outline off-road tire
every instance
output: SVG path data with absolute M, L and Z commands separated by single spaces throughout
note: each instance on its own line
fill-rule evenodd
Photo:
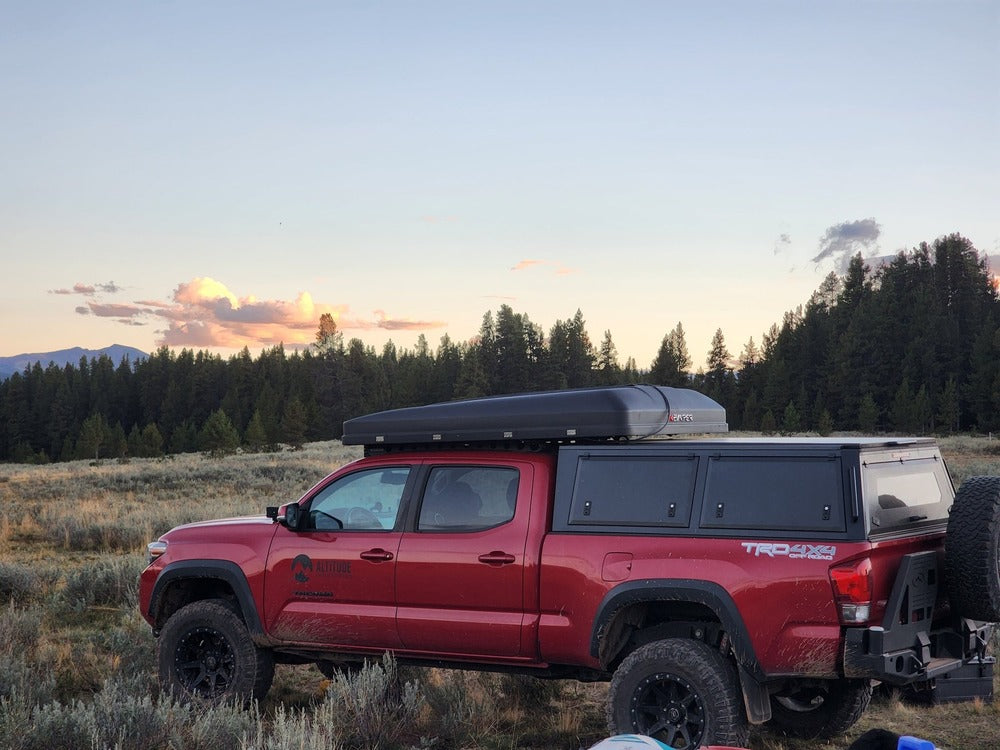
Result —
M 777 695 L 771 697 L 772 716 L 768 726 L 787 735 L 806 739 L 827 738 L 842 734 L 855 724 L 867 708 L 872 698 L 873 688 L 868 680 L 832 680 L 822 687 L 801 690 L 786 696 Z
M 946 539 L 945 570 L 949 596 L 953 609 L 962 617 L 991 622 L 1000 621 L 1000 477 L 979 476 L 967 479 L 957 493 L 949 517 Z
M 218 703 L 230 700 L 246 704 L 250 699 L 262 699 L 270 689 L 274 670 L 273 654 L 269 650 L 256 648 L 243 621 L 231 607 L 217 600 L 204 600 L 191 603 L 178 610 L 166 621 L 158 640 L 158 665 L 161 688 L 179 699 L 208 703 Z
M 648 643 L 634 650 L 616 670 L 611 681 L 607 711 L 609 729 L 612 734 L 635 733 L 651 736 L 670 747 L 688 750 L 704 745 L 744 746 L 749 732 L 734 665 L 718 651 L 701 642 L 682 638 L 673 638 Z

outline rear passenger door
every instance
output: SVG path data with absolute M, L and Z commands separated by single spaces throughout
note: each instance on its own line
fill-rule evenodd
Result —
M 535 644 L 521 642 L 524 617 L 524 566 L 533 470 L 529 463 L 484 460 L 476 463 L 431 463 L 425 469 L 420 501 L 400 543 L 396 570 L 397 626 L 405 650 L 434 652 L 443 655 L 484 655 L 517 658 L 529 655 Z

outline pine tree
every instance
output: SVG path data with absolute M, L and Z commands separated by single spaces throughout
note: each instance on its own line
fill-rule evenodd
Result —
M 82 458 L 88 458 L 93 457 L 94 461 L 99 461 L 109 442 L 109 428 L 102 414 L 92 414 L 82 424 L 77 442 L 77 457 Z
M 268 438 L 259 410 L 255 410 L 251 418 L 244 435 L 244 442 L 247 448 L 251 452 L 260 452 L 266 449 L 271 443 Z
M 236 451 L 240 442 L 239 436 L 228 415 L 220 408 L 209 416 L 198 435 L 198 442 L 199 448 L 214 457 L 218 457 L 230 454 Z
M 143 428 L 141 435 L 141 455 L 145 457 L 160 457 L 163 453 L 163 438 L 156 424 L 150 423 Z
M 281 424 L 284 440 L 295 450 L 300 450 L 304 442 L 307 428 L 305 410 L 298 397 L 293 397 L 286 405 Z
M 958 390 L 955 378 L 951 375 L 945 384 L 937 399 L 938 405 L 937 420 L 940 427 L 945 433 L 957 432 L 960 428 L 960 418 L 961 410 L 958 395 Z
M 614 385 L 622 382 L 622 371 L 618 363 L 617 349 L 614 344 L 610 330 L 606 329 L 597 358 L 597 382 L 602 385 Z
M 820 412 L 817 421 L 817 431 L 820 436 L 829 436 L 833 430 L 832 419 L 829 411 L 824 407 Z
M 649 379 L 653 384 L 677 387 L 684 387 L 689 385 L 690 377 L 689 373 L 692 363 L 686 343 L 684 330 L 680 321 L 676 326 L 664 336 L 657 354 L 653 361 L 649 375 Z
M 799 431 L 801 422 L 799 412 L 793 401 L 789 401 L 784 411 L 781 431 L 783 435 L 790 435 Z
M 879 409 L 870 392 L 866 392 L 862 398 L 857 419 L 860 430 L 865 433 L 870 434 L 875 433 L 878 425 L 879 413 Z

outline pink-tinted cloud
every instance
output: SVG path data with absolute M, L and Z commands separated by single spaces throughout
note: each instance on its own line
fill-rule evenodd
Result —
M 417 321 L 401 318 L 389 318 L 383 310 L 376 310 L 374 313 L 376 317 L 376 327 L 388 330 L 422 330 L 445 327 L 445 323 L 441 321 Z
M 98 317 L 131 318 L 148 314 L 147 310 L 139 306 L 126 304 L 106 303 L 88 302 L 89 312 Z
M 88 296 L 92 296 L 99 292 L 108 293 L 115 293 L 123 290 L 113 280 L 106 283 L 88 284 L 77 282 L 71 289 L 63 288 L 48 290 L 52 294 L 63 295 L 78 294 Z
M 352 316 L 347 305 L 316 303 L 308 292 L 302 292 L 293 300 L 263 300 L 251 295 L 237 296 L 222 283 L 210 277 L 198 277 L 177 285 L 169 300 L 137 300 L 131 303 L 112 303 L 90 300 L 75 309 L 78 314 L 113 319 L 124 325 L 135 326 L 147 325 L 150 320 L 158 320 L 167 327 L 157 331 L 157 345 L 199 348 L 237 348 L 279 344 L 304 345 L 313 343 L 321 314 L 331 314 L 341 331 L 382 329 L 389 330 L 424 330 L 443 327 L 445 322 L 392 316 L 380 309 L 369 318 Z M 113 282 L 90 286 L 77 283 L 73 289 L 51 290 L 55 294 L 92 294 L 122 290 Z
M 172 304 L 144 303 L 148 313 L 167 321 L 167 329 L 160 331 L 161 339 L 158 343 L 170 346 L 236 348 L 278 344 L 305 345 L 313 342 L 321 314 L 331 314 L 341 331 L 382 329 L 391 330 L 423 330 L 445 326 L 445 322 L 420 320 L 390 316 L 380 309 L 369 319 L 352 316 L 347 305 L 316 303 L 308 292 L 301 292 L 293 301 L 279 300 L 262 300 L 252 296 L 239 297 L 217 280 L 207 277 L 200 277 L 178 285 L 173 294 Z
M 563 276 L 576 273 L 576 269 L 570 268 L 559 263 L 535 259 L 526 259 L 520 261 L 509 269 L 512 271 L 521 271 L 535 268 L 541 270 L 546 270 L 558 276 Z
M 531 259 L 526 259 L 520 261 L 509 270 L 514 271 L 521 271 L 535 266 L 544 264 L 546 261 Z

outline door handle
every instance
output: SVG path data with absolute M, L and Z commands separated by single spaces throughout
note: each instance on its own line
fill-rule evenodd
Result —
M 379 562 L 388 561 L 393 559 L 393 554 L 385 549 L 378 548 L 360 553 L 361 559 L 374 562 Z
M 483 563 L 494 566 L 499 566 L 507 564 L 511 564 L 515 562 L 515 557 L 513 555 L 499 551 L 492 551 L 492 552 L 480 555 L 477 559 Z

